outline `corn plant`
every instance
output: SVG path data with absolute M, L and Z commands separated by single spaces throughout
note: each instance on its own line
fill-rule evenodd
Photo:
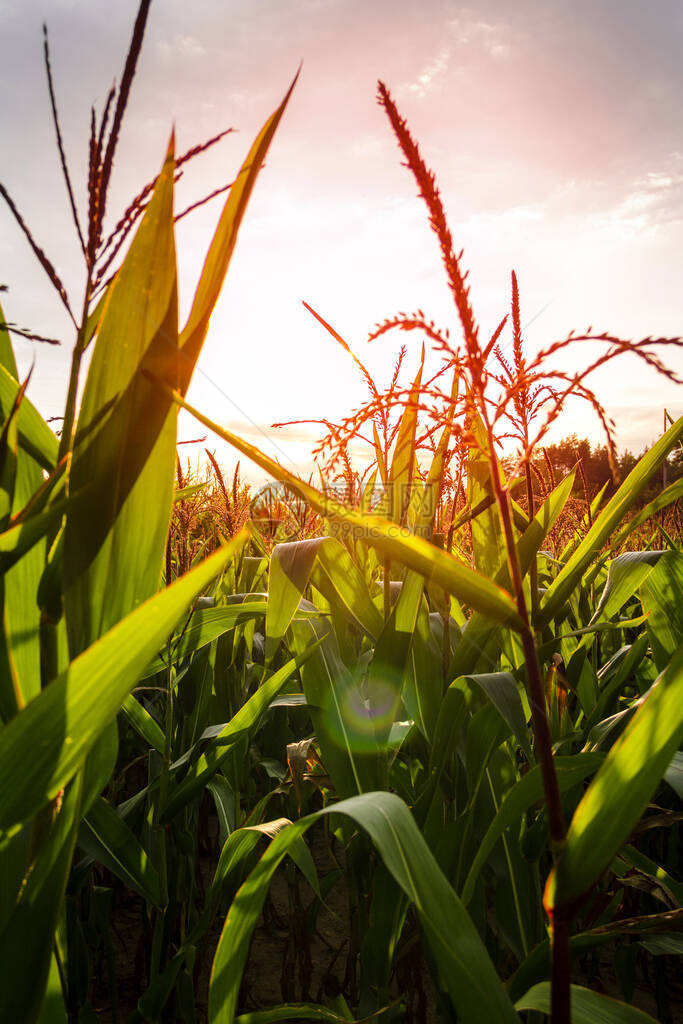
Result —
M 2 315 L 0 373 L 2 492 L 3 650 L 0 688 L 3 892 L 0 943 L 3 952 L 2 1019 L 42 1020 L 53 1001 L 79 1020 L 89 1002 L 83 987 L 82 928 L 77 910 L 95 899 L 90 865 L 96 861 L 144 897 L 151 942 L 148 971 L 152 985 L 165 971 L 173 943 L 193 924 L 194 900 L 183 888 L 191 877 L 191 852 L 182 857 L 179 836 L 190 827 L 197 776 L 206 785 L 239 738 L 243 741 L 296 666 L 296 660 L 264 678 L 250 703 L 244 663 L 222 672 L 223 700 L 219 713 L 210 703 L 216 643 L 262 609 L 214 596 L 211 608 L 192 607 L 229 569 L 234 579 L 248 535 L 244 531 L 190 567 L 189 559 L 161 586 L 174 493 L 177 408 L 149 377 L 186 390 L 227 270 L 246 205 L 290 93 L 265 125 L 231 188 L 203 268 L 187 324 L 178 326 L 173 194 L 178 167 L 218 139 L 175 157 L 173 135 L 160 172 L 136 197 L 109 233 L 103 228 L 114 158 L 150 4 L 141 1 L 119 89 L 110 91 L 99 121 L 93 109 L 85 227 L 80 217 L 61 139 L 46 32 L 45 64 L 62 168 L 85 267 L 84 297 L 79 317 L 57 274 L 4 187 L 1 192 L 72 319 L 76 335 L 61 436 L 58 440 L 25 395 L 26 383 L 19 381 L 7 324 Z M 147 786 L 123 807 L 101 796 L 120 757 L 129 753 L 130 735 L 120 751 L 116 720 L 120 711 L 133 730 L 148 762 Z M 196 767 L 209 713 L 224 718 L 201 753 L 211 768 Z M 151 678 L 163 701 L 140 702 L 131 691 Z M 82 358 L 89 344 L 94 350 L 77 409 Z M 172 834 L 165 824 L 169 806 L 178 809 Z M 130 828 L 136 813 L 144 815 L 141 834 Z M 119 266 L 115 261 L 127 241 L 131 242 Z

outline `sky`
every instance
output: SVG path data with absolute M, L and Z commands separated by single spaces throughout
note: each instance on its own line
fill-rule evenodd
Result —
M 381 382 L 387 382 L 400 341 L 409 344 L 409 370 L 418 365 L 420 344 L 416 333 L 367 342 L 368 332 L 379 319 L 418 308 L 456 333 L 457 320 L 427 216 L 375 94 L 378 77 L 386 83 L 438 180 L 456 246 L 464 249 L 473 306 L 484 333 L 492 331 L 509 307 L 511 268 L 517 271 L 525 333 L 530 352 L 587 325 L 627 337 L 683 334 L 683 64 L 683 6 L 676 0 L 476 0 L 469 4 L 440 0 L 234 0 L 229 4 L 211 0 L 154 0 L 115 165 L 109 208 L 115 215 L 158 169 L 174 124 L 179 152 L 231 125 L 238 130 L 191 164 L 177 187 L 176 210 L 232 179 L 262 124 L 279 103 L 301 62 L 300 77 L 253 195 L 189 396 L 206 413 L 302 473 L 308 473 L 315 428 L 271 429 L 274 422 L 305 418 L 339 419 L 365 400 L 364 385 L 352 361 L 301 305 L 309 301 L 347 340 Z M 121 69 L 137 7 L 137 0 L 0 0 L 1 181 L 7 187 L 79 306 L 84 276 L 58 163 L 42 60 L 42 21 L 48 22 L 54 76 L 68 161 L 83 208 L 90 104 L 100 111 L 110 85 Z M 36 363 L 28 394 L 46 417 L 62 412 L 74 331 L 8 211 L 0 208 L 0 281 L 10 288 L 2 297 L 7 320 L 63 340 L 59 349 L 16 340 L 20 371 Z M 617 445 L 639 453 L 661 433 L 664 408 L 683 414 L 681 390 L 627 357 L 594 380 L 595 389 L 617 424 Z M 186 314 L 222 203 L 218 199 L 177 225 L 181 322 Z M 600 428 L 586 409 L 568 407 L 554 437 L 574 432 L 600 443 Z M 226 446 L 209 435 L 206 444 L 227 467 L 236 460 Z M 184 440 L 206 434 L 183 415 L 179 431 Z M 683 356 L 668 359 L 683 374 Z M 202 445 L 182 449 L 192 458 Z

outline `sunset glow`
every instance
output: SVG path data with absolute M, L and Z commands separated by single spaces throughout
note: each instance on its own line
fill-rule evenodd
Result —
M 306 299 L 337 328 L 381 380 L 389 376 L 398 340 L 365 341 L 374 322 L 402 310 L 423 309 L 438 323 L 456 330 L 456 320 L 427 218 L 375 96 L 377 77 L 387 82 L 437 176 L 457 246 L 464 247 L 474 309 L 486 333 L 509 308 L 509 270 L 517 270 L 530 350 L 589 325 L 630 337 L 675 334 L 681 330 L 680 285 L 683 263 L 680 241 L 683 180 L 680 49 L 683 15 L 676 3 L 474 3 L 357 3 L 352 0 L 298 0 L 294 3 L 195 4 L 154 5 L 114 174 L 111 215 L 158 169 L 172 123 L 180 151 L 230 125 L 240 130 L 190 166 L 178 186 L 177 209 L 232 179 L 252 136 L 279 101 L 302 59 L 302 73 L 241 231 L 236 258 L 216 312 L 190 396 L 209 415 L 268 447 L 307 472 L 315 430 L 271 430 L 272 422 L 309 417 L 340 418 L 363 400 L 363 385 L 353 364 L 301 306 Z M 41 19 L 48 18 L 66 146 L 80 197 L 83 193 L 89 103 L 101 106 L 128 37 L 135 4 L 37 3 L 0 3 L 4 57 L 0 79 L 13 100 L 0 114 L 5 148 L 2 176 L 20 208 L 30 207 L 35 233 L 69 286 L 79 280 L 78 253 L 61 182 L 41 72 Z M 59 412 L 66 384 L 71 330 L 14 224 L 4 216 L 0 253 L 7 316 L 19 324 L 62 338 L 61 351 L 16 342 L 23 373 L 35 357 L 40 371 L 29 393 L 46 417 Z M 593 382 L 616 422 L 618 446 L 639 451 L 661 432 L 665 406 L 675 415 L 682 408 L 679 391 L 626 358 Z M 220 204 L 219 199 L 178 224 L 182 315 L 187 310 Z M 558 431 L 600 440 L 599 424 L 585 410 L 568 408 Z M 414 337 L 407 369 L 414 372 L 420 348 Z M 181 421 L 184 438 L 196 436 L 195 426 Z

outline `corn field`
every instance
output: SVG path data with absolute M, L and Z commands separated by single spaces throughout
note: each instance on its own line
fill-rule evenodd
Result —
M 466 1024 L 672 1021 L 681 1019 L 683 753 L 683 633 L 682 476 L 660 487 L 663 469 L 683 446 L 683 419 L 675 420 L 611 491 L 575 490 L 582 466 L 557 480 L 543 462 L 543 443 L 569 397 L 578 396 L 602 425 L 613 456 L 613 426 L 590 382 L 591 372 L 626 353 L 673 380 L 666 356 L 680 349 L 680 338 L 627 340 L 607 334 L 572 334 L 530 357 L 524 345 L 517 277 L 511 276 L 510 312 L 491 338 L 482 337 L 435 179 L 384 83 L 377 97 L 426 209 L 453 302 L 457 331 L 437 327 L 422 310 L 378 322 L 371 336 L 383 345 L 398 331 L 417 337 L 437 355 L 439 370 L 427 375 L 424 346 L 418 376 L 402 385 L 403 347 L 389 387 L 380 387 L 335 328 L 311 306 L 323 339 L 342 345 L 367 382 L 368 401 L 341 422 L 321 424 L 320 479 L 303 480 L 189 403 L 186 395 L 235 249 L 238 231 L 296 81 L 252 144 L 224 203 L 185 324 L 178 322 L 174 189 L 178 168 L 217 139 L 176 156 L 173 136 L 158 172 L 108 230 L 104 222 L 115 152 L 144 34 L 149 0 L 142 0 L 121 81 L 92 122 L 86 217 L 80 216 L 62 145 L 45 35 L 46 65 L 63 169 L 84 264 L 84 291 L 76 306 L 5 187 L 0 192 L 75 325 L 70 382 L 59 436 L 27 397 L 12 348 L 12 324 L 0 310 L 0 557 L 3 622 L 0 667 L 0 1022 L 124 1022 L 445 1021 Z M 212 455 L 198 476 L 184 467 L 175 431 L 180 408 L 273 482 L 254 499 L 236 471 L 223 470 Z M 368 465 L 355 467 L 349 446 L 363 437 Z M 586 341 L 602 353 L 577 371 Z M 498 440 L 512 436 L 517 454 L 502 459 Z M 508 331 L 512 357 L 500 346 Z

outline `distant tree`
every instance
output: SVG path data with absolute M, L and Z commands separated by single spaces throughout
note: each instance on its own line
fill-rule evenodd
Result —
M 584 480 L 590 500 L 606 485 L 606 499 L 612 495 L 636 465 L 640 457 L 628 450 L 618 455 L 614 477 L 610 464 L 608 448 L 604 445 L 591 445 L 590 441 L 574 433 L 538 451 L 533 462 L 535 489 L 541 499 L 564 477 L 580 464 L 572 492 L 574 498 L 585 499 Z M 669 457 L 666 463 L 666 481 L 669 485 L 683 475 L 683 447 L 678 447 Z M 654 497 L 663 484 L 664 466 L 651 481 L 637 503 L 636 507 L 642 506 Z M 515 498 L 525 507 L 524 488 L 520 486 L 515 489 Z M 508 468 L 512 468 L 512 459 Z

